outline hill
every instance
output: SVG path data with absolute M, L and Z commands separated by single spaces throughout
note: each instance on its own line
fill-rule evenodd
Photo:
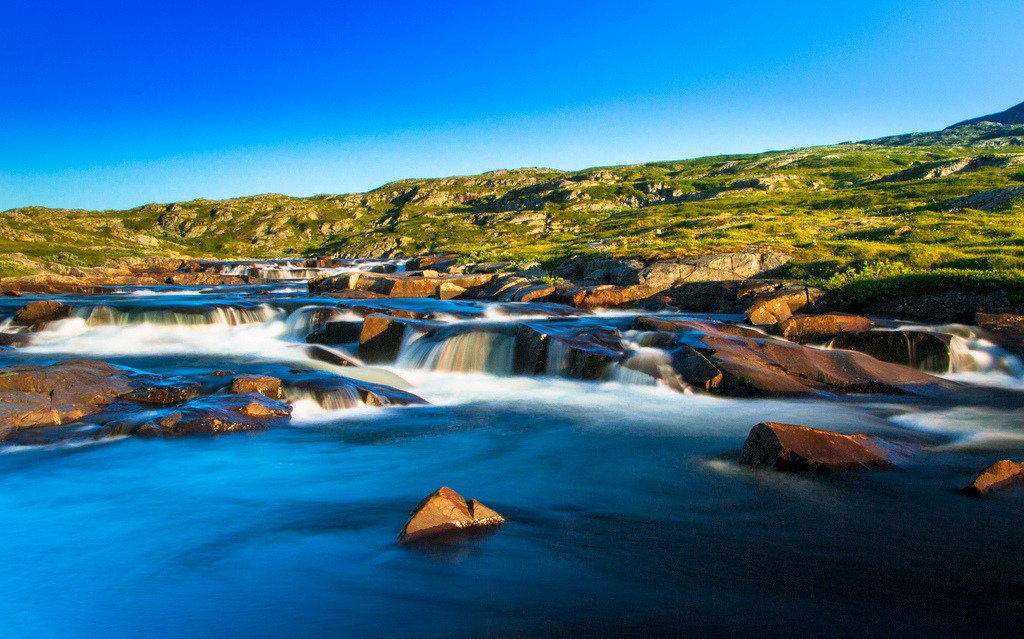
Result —
M 1024 140 L 996 147 L 979 140 L 954 146 L 872 142 L 571 171 L 548 169 L 500 170 L 473 176 L 400 180 L 366 193 L 298 198 L 272 194 L 232 199 L 153 204 L 122 211 L 62 210 L 32 207 L 0 213 L 0 275 L 25 274 L 41 266 L 65 272 L 120 256 L 147 254 L 226 258 L 324 254 L 363 256 L 453 251 L 474 259 L 551 262 L 574 254 L 601 253 L 619 256 L 670 257 L 763 246 L 794 254 L 793 275 L 824 278 L 847 268 L 887 259 L 909 270 L 954 269 L 1004 270 L 1024 268 Z M 946 130 L 954 133 L 1010 125 L 977 123 Z

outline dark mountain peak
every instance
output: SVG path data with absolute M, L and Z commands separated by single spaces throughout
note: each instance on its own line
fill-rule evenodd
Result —
M 947 127 L 947 130 L 983 122 L 990 122 L 1007 125 L 1011 125 L 1024 124 L 1024 102 L 1019 104 L 1001 112 L 971 119 L 963 121 Z

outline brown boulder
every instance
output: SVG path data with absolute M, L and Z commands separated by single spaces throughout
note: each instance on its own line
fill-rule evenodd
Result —
M 16 312 L 13 319 L 14 325 L 29 326 L 36 328 L 48 322 L 60 320 L 70 317 L 72 308 L 65 304 L 52 300 L 43 300 L 29 303 Z
M 22 428 L 64 424 L 98 412 L 119 397 L 134 390 L 135 386 L 130 380 L 127 372 L 100 361 L 76 360 L 48 366 L 23 365 L 0 369 L 0 427 L 7 426 Z
M 501 515 L 475 500 L 466 501 L 463 497 L 450 488 L 442 487 L 424 499 L 413 511 L 410 518 L 399 535 L 398 543 L 408 543 L 427 538 L 448 534 L 469 528 L 491 526 L 501 524 L 506 521 Z
M 967 486 L 962 491 L 970 496 L 984 496 L 994 491 L 1014 485 L 1024 483 L 1024 462 L 1014 462 L 1010 460 L 1000 460 L 987 468 Z
M 241 375 L 233 380 L 230 388 L 230 392 L 236 394 L 247 394 L 254 393 L 278 400 L 283 399 L 282 380 L 274 377 L 259 375 Z
M 778 326 L 786 339 L 800 344 L 823 343 L 842 334 L 868 331 L 874 327 L 874 323 L 869 319 L 859 316 L 841 313 L 831 313 L 822 315 L 794 315 Z
M 795 471 L 830 471 L 852 469 L 883 469 L 893 467 L 887 451 L 873 439 L 863 434 L 847 435 L 804 426 L 771 422 L 754 425 L 744 444 L 740 462 L 747 465 L 765 467 L 773 467 L 778 470 Z

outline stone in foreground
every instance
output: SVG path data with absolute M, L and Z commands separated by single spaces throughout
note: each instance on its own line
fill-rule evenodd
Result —
M 455 491 L 443 486 L 423 500 L 415 509 L 399 536 L 399 543 L 408 543 L 430 537 L 447 534 L 467 528 L 491 526 L 505 523 L 504 517 L 474 499 L 467 501 Z
M 740 462 L 746 465 L 768 467 L 786 471 L 831 471 L 853 469 L 884 469 L 893 467 L 887 451 L 870 437 L 862 434 L 849 435 L 798 425 L 770 422 L 765 422 L 753 426 L 745 442 Z
M 1024 462 L 1014 462 L 1010 460 L 1000 460 L 987 468 L 967 486 L 963 489 L 964 493 L 973 496 L 984 496 L 1001 489 L 1018 484 L 1024 484 Z

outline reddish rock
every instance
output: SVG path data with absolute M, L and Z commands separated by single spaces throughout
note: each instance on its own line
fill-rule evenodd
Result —
M 203 272 L 192 272 L 188 273 L 175 273 L 167 277 L 165 281 L 167 284 L 184 286 L 197 285 L 247 284 L 251 282 L 251 278 L 247 277 Z
M 771 422 L 754 425 L 744 445 L 740 463 L 754 466 L 773 467 L 778 470 L 795 471 L 830 471 L 852 469 L 884 469 L 892 467 L 887 451 L 873 439 L 863 434 L 847 435 L 804 426 Z
M 425 331 L 443 324 L 428 320 L 417 320 L 402 318 L 381 314 L 372 314 L 364 318 L 359 340 L 358 354 L 361 359 L 368 364 L 392 362 L 397 358 L 407 330 L 414 330 Z
M 13 319 L 13 324 L 37 328 L 45 323 L 70 318 L 72 308 L 65 304 L 52 300 L 43 300 L 29 303 L 16 312 Z
M 854 315 L 839 313 L 832 313 L 820 315 L 795 315 L 779 325 L 783 335 L 788 340 L 802 344 L 815 343 L 819 344 L 824 343 L 842 334 L 863 332 L 874 328 L 874 323 L 869 319 Z
M 282 385 L 282 380 L 274 377 L 259 375 L 243 375 L 234 379 L 230 387 L 231 392 L 237 394 L 245 394 L 256 393 L 274 399 L 283 399 L 284 395 Z
M 502 516 L 474 499 L 468 502 L 460 495 L 450 488 L 442 487 L 423 500 L 413 511 L 410 518 L 399 535 L 399 543 L 407 543 L 431 537 L 449 534 L 469 528 L 491 526 L 501 524 L 506 521 Z
M 963 489 L 964 493 L 974 496 L 983 496 L 1010 486 L 1024 483 L 1024 462 L 1014 462 L 1010 460 L 1000 460 L 987 468 L 967 486 Z

